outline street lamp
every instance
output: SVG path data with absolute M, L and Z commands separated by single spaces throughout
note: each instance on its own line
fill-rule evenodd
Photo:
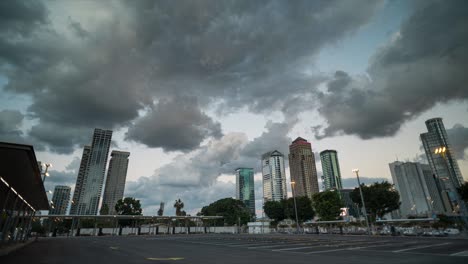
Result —
M 453 181 L 456 180 L 456 175 L 452 175 L 452 171 L 449 165 L 449 162 L 446 156 L 446 150 L 447 150 L 445 146 L 441 147 L 439 147 L 434 150 L 434 153 L 437 154 L 441 155 L 445 162 L 446 167 L 449 175 L 451 178 L 449 182 L 449 185 L 454 193 L 457 204 L 458 210 L 459 208 L 459 213 L 465 225 L 465 228 L 468 228 L 468 223 L 466 209 L 465 202 L 461 200 L 461 199 L 458 192 L 455 187 Z M 455 209 L 454 212 L 455 214 Z
M 356 175 L 358 183 L 361 199 L 361 200 L 363 207 L 363 211 L 366 222 L 368 234 L 370 235 L 370 227 L 367 214 L 366 208 L 364 200 L 364 197 L 362 192 L 361 185 L 359 177 L 359 169 L 353 169 L 352 172 L 354 172 Z
M 45 181 L 46 177 L 50 176 L 48 172 L 49 167 L 52 168 L 52 164 L 48 163 L 47 163 L 45 164 L 44 164 L 46 168 L 45 169 L 44 173 L 43 174 L 43 184 Z
M 296 223 L 296 230 L 298 234 L 299 232 L 299 226 L 298 217 L 296 201 L 295 191 L 294 187 L 295 185 L 295 181 L 291 181 L 292 191 L 293 198 L 294 202 L 295 213 Z

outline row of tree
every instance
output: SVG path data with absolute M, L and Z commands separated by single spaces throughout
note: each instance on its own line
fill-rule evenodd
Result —
M 308 197 L 296 197 L 296 202 L 298 217 L 300 223 L 313 219 L 316 213 L 321 221 L 328 221 L 340 219 L 340 213 L 345 204 L 339 191 L 331 190 L 314 194 L 311 201 Z M 381 182 L 377 182 L 369 186 L 361 185 L 362 190 L 367 211 L 371 221 L 375 221 L 376 218 L 380 218 L 388 213 L 398 209 L 400 205 L 399 199 L 399 195 L 393 185 L 386 181 Z M 290 198 L 279 201 L 267 201 L 263 208 L 266 215 L 276 223 L 288 218 L 295 219 L 294 204 L 294 199 Z M 359 188 L 355 188 L 350 195 L 353 202 L 361 208 L 362 204 Z

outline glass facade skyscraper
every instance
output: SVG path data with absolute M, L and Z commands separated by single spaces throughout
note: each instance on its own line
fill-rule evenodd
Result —
M 254 182 L 254 173 L 253 168 L 237 168 L 236 171 L 236 199 L 243 201 L 250 210 L 252 216 L 256 216 L 255 209 L 255 205 Z
M 295 139 L 289 147 L 290 152 L 289 157 L 289 165 L 290 171 L 291 181 L 295 182 L 293 193 L 294 197 L 306 196 L 312 199 L 312 195 L 319 192 L 318 180 L 317 175 L 314 152 L 313 154 L 311 144 L 305 139 L 299 137 Z
M 420 136 L 426 155 L 428 161 L 433 173 L 441 181 L 442 194 L 443 196 L 445 191 L 453 205 L 456 201 L 456 189 L 462 185 L 464 181 L 456 160 L 453 154 L 452 146 L 450 145 L 444 125 L 441 118 L 434 118 L 426 121 L 427 133 L 422 133 Z M 443 148 L 444 152 L 440 153 L 436 153 L 436 149 Z
M 95 129 L 93 136 L 92 143 L 88 153 L 85 146 L 80 167 L 80 171 L 77 180 L 77 186 L 80 181 L 81 184 L 75 192 L 77 200 L 76 202 L 74 194 L 73 203 L 78 204 L 72 214 L 83 215 L 97 215 L 99 204 L 101 198 L 103 183 L 104 183 L 105 173 L 112 135 L 112 131 L 110 130 Z M 86 161 L 83 173 L 83 175 L 81 170 L 83 165 Z M 87 154 L 85 158 L 85 153 Z
M 80 205 L 81 197 L 83 193 L 83 185 L 86 172 L 87 162 L 88 164 L 89 157 L 91 150 L 91 146 L 84 146 L 84 147 L 81 160 L 77 178 L 75 186 L 72 200 L 70 210 L 70 215 L 74 215 L 78 214 L 79 211 L 83 211 L 85 206 L 82 202 L 81 207 Z
M 118 200 L 122 199 L 124 194 L 125 184 L 126 179 L 129 160 L 130 152 L 117 151 L 113 150 L 111 154 L 111 159 L 109 165 L 104 192 L 103 201 L 103 206 L 105 205 L 109 208 L 107 213 L 111 215 L 115 214 L 115 206 Z
M 320 153 L 323 175 L 323 182 L 325 190 L 329 190 L 333 189 L 340 190 L 342 189 L 342 184 L 340 168 L 337 154 L 337 150 L 325 150 Z
M 70 198 L 71 188 L 68 186 L 64 186 L 58 185 L 60 186 L 55 186 L 52 199 L 52 203 L 53 209 L 52 207 L 48 214 L 55 215 L 65 215 L 67 210 Z
M 274 150 L 276 151 L 268 152 L 262 155 L 262 167 L 263 189 L 264 201 L 279 201 L 287 198 L 286 179 L 284 163 L 284 156 L 280 151 Z

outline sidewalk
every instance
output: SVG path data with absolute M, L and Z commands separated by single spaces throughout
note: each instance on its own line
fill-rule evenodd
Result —
M 0 245 L 0 257 L 3 256 L 7 255 L 28 245 L 35 241 L 35 238 L 31 238 L 24 242 L 11 243 L 13 244 Z

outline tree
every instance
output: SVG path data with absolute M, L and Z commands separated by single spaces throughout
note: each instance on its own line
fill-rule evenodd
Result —
M 177 200 L 175 200 L 174 207 L 175 209 L 176 207 L 176 216 L 183 216 L 185 212 L 186 211 L 182 211 L 183 207 L 184 209 L 184 204 L 181 200 L 180 198 Z
M 245 225 L 250 219 L 251 215 L 249 210 L 246 205 L 242 201 L 231 198 L 225 198 L 217 201 L 207 206 L 203 207 L 200 213 L 204 216 L 224 216 L 224 223 L 228 225 L 234 225 L 239 223 L 239 219 L 241 225 Z M 223 221 L 223 220 L 217 222 L 219 223 Z
M 281 221 L 285 219 L 286 217 L 283 203 L 279 201 L 268 201 L 264 203 L 263 209 L 265 213 L 270 219 L 274 220 L 274 224 L 276 224 Z
M 460 195 L 462 200 L 466 202 L 468 202 L 468 182 L 464 182 L 464 184 L 463 184 L 457 189 Z
M 386 214 L 398 209 L 400 205 L 399 198 L 400 197 L 398 191 L 394 187 L 394 185 L 384 180 L 382 183 L 376 182 L 369 186 L 361 185 L 367 212 L 370 216 L 370 220 L 373 221 L 378 217 L 382 217 Z M 362 207 L 361 197 L 360 195 L 359 188 L 355 188 L 350 195 L 352 201 Z
M 132 197 L 126 197 L 126 198 L 118 200 L 118 201 L 115 206 L 116 213 L 119 215 L 142 215 L 142 210 L 141 206 L 140 201 Z
M 340 214 L 341 210 L 340 210 L 344 205 L 337 191 L 326 191 L 314 194 L 312 199 L 313 201 L 313 205 L 318 215 L 320 216 L 320 220 L 325 221 L 330 221 L 338 219 Z
M 103 204 L 101 207 L 100 211 L 100 215 L 108 215 L 109 213 L 109 206 L 107 204 Z

